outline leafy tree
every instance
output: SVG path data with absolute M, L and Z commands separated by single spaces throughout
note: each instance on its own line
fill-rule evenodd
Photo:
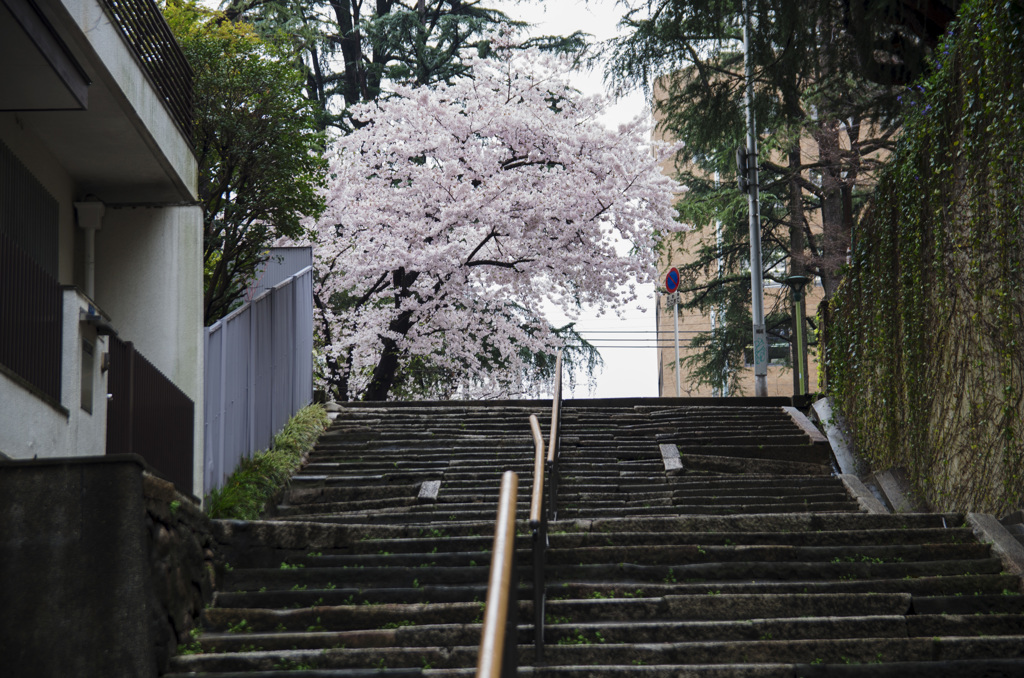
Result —
M 327 210 L 317 224 L 318 293 L 329 385 L 341 395 L 376 400 L 413 393 L 452 396 L 506 396 L 527 391 L 530 366 L 548 367 L 547 355 L 564 342 L 578 349 L 572 327 L 552 329 L 540 314 L 546 301 L 571 313 L 585 303 L 607 310 L 632 298 L 632 280 L 654 280 L 655 231 L 674 231 L 673 183 L 659 171 L 657 160 L 645 148 L 645 131 L 639 123 L 611 132 L 593 121 L 602 102 L 581 96 L 566 83 L 567 62 L 532 48 L 520 51 L 501 49 L 493 58 L 467 57 L 468 76 L 430 87 L 395 86 L 395 97 L 350 109 L 366 125 L 338 140 L 333 150 Z M 618 252 L 623 242 L 633 248 L 627 256 Z
M 934 43 L 936 24 L 922 24 L 913 10 L 898 0 L 816 0 L 805 4 L 779 0 L 748 0 L 752 17 L 751 50 L 755 87 L 754 105 L 761 147 L 760 174 L 764 280 L 780 282 L 792 274 L 819 278 L 827 299 L 835 291 L 844 267 L 851 234 L 878 170 L 893 145 L 899 125 L 900 98 L 909 95 L 904 85 L 924 68 L 920 56 Z M 680 244 L 691 252 L 694 261 L 682 267 L 687 307 L 709 314 L 714 309 L 729 320 L 713 333 L 697 337 L 694 346 L 703 350 L 688 359 L 695 382 L 739 393 L 737 376 L 749 338 L 750 298 L 746 198 L 735 185 L 734 151 L 744 139 L 742 29 L 745 3 L 741 0 L 647 0 L 632 4 L 623 20 L 629 34 L 608 46 L 609 77 L 620 90 L 638 85 L 654 91 L 661 133 L 686 144 L 675 169 L 689 190 L 680 207 L 684 221 L 696 227 Z M 791 314 L 784 296 L 766 300 L 766 330 L 778 340 L 788 340 Z M 948 13 L 951 3 L 940 0 L 930 4 Z
M 299 237 L 303 232 L 302 217 L 321 213 L 324 200 L 317 190 L 326 177 L 322 135 L 317 131 L 312 107 L 298 92 L 302 76 L 288 61 L 288 53 L 278 45 L 259 38 L 251 26 L 225 20 L 223 15 L 203 9 L 191 2 L 170 2 L 164 13 L 194 72 L 194 145 L 199 167 L 199 196 L 204 209 L 204 320 L 209 325 L 230 311 L 252 278 L 270 243 L 280 236 Z
M 460 56 L 465 48 L 475 46 L 486 54 L 487 35 L 500 26 L 518 25 L 501 12 L 484 7 L 479 1 L 440 0 L 409 2 L 383 0 L 367 3 L 362 0 L 332 0 L 328 2 L 312 2 L 308 0 L 229 0 L 226 4 L 227 16 L 247 19 L 266 35 L 288 34 L 296 60 L 305 74 L 304 93 L 316 107 L 319 128 L 334 127 L 347 132 L 354 126 L 347 109 L 357 103 L 376 100 L 393 83 L 421 85 L 448 81 L 469 71 Z M 552 49 L 573 50 L 583 47 L 584 35 L 577 33 L 567 38 L 538 38 L 533 43 Z

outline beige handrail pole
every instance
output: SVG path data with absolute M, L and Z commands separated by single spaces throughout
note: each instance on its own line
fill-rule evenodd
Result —
M 535 447 L 534 481 L 530 513 L 530 524 L 533 542 L 534 606 L 534 628 L 535 662 L 538 666 L 543 660 L 545 595 L 544 572 L 547 544 L 547 516 L 544 501 L 544 480 L 546 459 L 543 436 L 536 415 L 531 414 L 529 419 Z
M 530 513 L 530 522 L 531 528 L 536 529 L 540 522 L 543 508 L 544 473 L 545 453 L 544 442 L 537 416 L 531 413 L 529 419 L 535 446 L 534 482 L 533 484 Z
M 553 390 L 551 423 L 550 436 L 548 448 L 548 462 L 554 462 L 558 444 L 559 425 L 561 401 L 562 352 L 559 351 L 556 358 L 555 377 L 555 381 Z
M 557 353 L 556 359 L 555 378 L 552 399 L 552 409 L 550 439 L 547 457 L 547 472 L 546 521 L 553 521 L 557 519 L 557 498 L 560 481 L 560 471 L 557 459 L 560 455 L 561 410 L 562 400 L 562 350 Z
M 510 678 L 515 675 L 518 662 L 517 629 L 517 616 L 518 597 L 513 598 L 511 594 L 513 580 L 516 530 L 515 526 L 516 504 L 518 489 L 518 475 L 511 471 L 505 471 L 502 478 L 488 586 L 488 590 L 476 674 L 476 678 Z

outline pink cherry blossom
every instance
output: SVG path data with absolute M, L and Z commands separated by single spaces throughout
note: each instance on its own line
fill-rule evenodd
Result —
M 333 143 L 327 209 L 315 225 L 320 330 L 334 385 L 347 389 L 347 396 L 380 399 L 392 394 L 401 377 L 429 365 L 447 375 L 443 386 L 423 395 L 453 397 L 510 397 L 528 390 L 523 352 L 553 352 L 559 343 L 541 313 L 545 301 L 571 314 L 585 304 L 612 311 L 632 301 L 636 283 L 654 283 L 657 235 L 678 229 L 673 204 L 678 185 L 660 172 L 658 149 L 649 142 L 649 128 L 638 120 L 611 132 L 596 121 L 604 100 L 580 95 L 568 83 L 569 62 L 539 51 L 498 49 L 493 58 L 468 57 L 472 76 L 434 87 L 412 88 L 396 85 L 392 98 L 354 108 L 354 117 L 368 124 Z

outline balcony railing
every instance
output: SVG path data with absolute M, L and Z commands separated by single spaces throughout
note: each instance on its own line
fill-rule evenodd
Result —
M 194 419 L 194 403 L 128 342 L 110 337 L 110 369 L 108 377 L 108 389 L 110 396 L 107 408 L 107 454 L 134 453 L 143 457 L 152 467 L 174 483 L 180 492 L 190 495 L 193 491 Z
M 61 286 L 30 256 L 14 244 L 10 237 L 0 231 L 0 365 L 56 403 L 60 403 L 61 389 L 62 295 Z
M 185 138 L 191 143 L 193 123 L 193 99 L 192 70 L 156 4 L 151 0 L 103 0 L 104 5 L 137 57 L 141 66 L 162 97 L 169 111 Z

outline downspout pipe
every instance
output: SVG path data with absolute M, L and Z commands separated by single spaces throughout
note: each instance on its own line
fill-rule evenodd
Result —
M 102 226 L 102 219 L 105 213 L 105 204 L 90 195 L 85 201 L 74 203 L 78 226 L 85 231 L 85 274 L 84 293 L 90 299 L 95 300 L 95 241 L 96 233 Z

